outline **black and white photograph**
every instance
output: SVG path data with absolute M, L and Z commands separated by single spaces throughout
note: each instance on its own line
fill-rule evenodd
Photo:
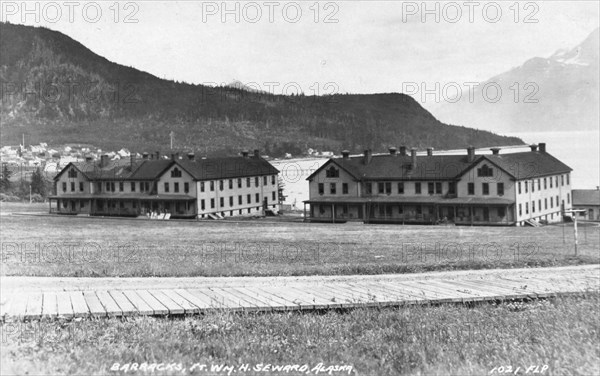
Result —
M 599 1 L 275 0 L 98 0 L 94 1 L 0 0 L 0 375 L 154 376 L 351 375 L 393 376 L 600 375 L 600 5 Z

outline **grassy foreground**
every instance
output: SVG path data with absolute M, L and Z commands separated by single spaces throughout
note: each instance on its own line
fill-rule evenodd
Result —
M 457 305 L 421 306 L 379 309 L 358 309 L 344 312 L 235 314 L 220 313 L 176 319 L 168 318 L 145 318 L 111 319 L 4 325 L 2 344 L 2 374 L 60 375 L 65 374 L 92 375 L 169 374 L 176 375 L 227 375 L 227 370 L 209 372 L 214 365 L 228 365 L 240 375 L 269 374 L 298 374 L 298 372 L 273 371 L 273 366 L 295 365 L 308 367 L 308 374 L 411 375 L 473 375 L 502 374 L 512 367 L 512 374 L 533 374 L 536 366 L 539 375 L 587 375 L 600 374 L 600 322 L 597 314 L 600 302 L 600 294 L 528 302 L 487 304 L 473 306 Z M 139 371 L 144 362 L 147 369 L 158 363 L 171 364 L 172 370 Z M 260 372 L 267 364 L 271 365 L 271 372 Z M 139 370 L 131 370 L 135 362 Z
M 343 224 L 310 224 L 257 220 L 238 222 L 202 222 L 150 221 L 126 219 L 92 219 L 83 217 L 29 216 L 0 215 L 2 229 L 0 275 L 119 277 L 171 276 L 248 276 L 364 274 L 399 273 L 442 270 L 571 265 L 600 262 L 600 228 L 596 225 L 580 226 L 579 256 L 574 258 L 572 225 L 536 228 L 520 227 L 468 227 Z M 11 208 L 3 204 L 1 208 L 4 215 Z

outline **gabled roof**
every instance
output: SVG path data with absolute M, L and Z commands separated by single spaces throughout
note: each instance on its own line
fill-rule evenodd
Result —
M 252 176 L 271 175 L 275 175 L 279 173 L 277 169 L 267 161 L 261 158 L 247 157 L 227 157 L 223 158 L 217 158 L 194 160 L 178 160 L 175 162 L 187 172 L 191 174 L 195 180 L 207 180 L 220 179 L 239 178 Z
M 194 160 L 173 160 L 169 159 L 155 160 L 138 160 L 133 163 L 128 159 L 109 161 L 106 167 L 101 168 L 98 161 L 69 163 L 55 178 L 56 181 L 70 166 L 74 167 L 90 180 L 156 180 L 175 163 L 197 180 L 224 179 L 266 175 L 275 175 L 280 172 L 267 161 L 261 158 L 228 157 L 230 158 L 217 158 Z
M 455 179 L 461 173 L 471 167 L 477 161 L 469 162 L 466 155 L 447 155 L 417 156 L 417 165 L 415 170 L 410 169 L 412 158 L 411 156 L 389 155 L 374 155 L 369 164 L 364 164 L 364 157 L 335 158 L 330 160 L 341 168 L 345 170 L 355 178 L 359 180 L 446 180 Z M 309 176 L 307 180 L 311 179 L 324 168 L 328 165 L 328 162 Z
M 579 205 L 600 206 L 600 190 L 596 189 L 594 190 L 572 190 L 572 201 L 575 206 Z
M 447 155 L 417 156 L 416 169 L 412 170 L 411 166 L 412 156 L 390 155 L 374 155 L 369 163 L 365 165 L 363 156 L 344 158 L 332 158 L 307 178 L 309 180 L 332 163 L 338 166 L 347 172 L 357 180 L 450 180 L 457 179 L 483 160 L 487 160 L 513 178 L 519 180 L 571 172 L 572 169 L 548 153 L 536 151 L 494 155 L 483 155 L 475 156 L 475 160 L 469 163 L 467 155 Z
M 527 179 L 571 172 L 571 168 L 547 152 L 542 152 L 537 151 L 533 152 L 523 152 L 494 155 L 488 155 L 482 156 L 504 170 L 514 178 L 518 180 Z

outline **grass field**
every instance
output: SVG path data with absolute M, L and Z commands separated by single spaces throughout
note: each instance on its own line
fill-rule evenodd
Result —
M 131 277 L 158 276 L 252 276 L 366 274 L 399 273 L 440 270 L 526 267 L 571 265 L 600 262 L 600 229 L 597 225 L 579 226 L 579 257 L 574 257 L 572 225 L 536 228 L 520 227 L 469 227 L 342 224 L 314 224 L 260 219 L 240 222 L 222 221 L 209 222 L 153 221 L 126 219 L 100 219 L 64 216 L 28 216 L 6 215 L 12 211 L 22 211 L 22 204 L 3 205 L 0 218 L 2 230 L 2 246 L 1 275 L 70 276 L 108 276 Z M 34 205 L 39 212 L 46 206 Z
M 251 372 L 259 365 L 307 365 L 311 375 L 320 362 L 324 368 L 337 365 L 352 366 L 351 374 L 370 375 L 488 375 L 503 372 L 520 375 L 533 374 L 535 368 L 544 375 L 597 375 L 600 371 L 600 322 L 596 314 L 600 303 L 600 294 L 591 294 L 584 297 L 565 297 L 557 299 L 515 303 L 484 304 L 473 306 L 459 305 L 417 306 L 408 308 L 366 309 L 320 313 L 296 313 L 234 314 L 220 313 L 182 318 L 152 318 L 106 319 L 76 322 L 37 322 L 3 327 L 2 352 L 2 374 L 56 375 L 61 374 L 96 375 L 164 374 L 191 375 L 226 375 L 227 372 L 200 372 L 200 365 L 229 365 L 238 370 L 241 365 L 249 363 L 250 371 L 236 374 L 288 374 L 284 372 Z M 130 364 L 181 363 L 176 372 L 133 372 Z M 349 374 L 347 368 L 331 375 Z M 110 371 L 116 362 L 121 371 Z M 124 373 L 124 365 L 131 369 Z

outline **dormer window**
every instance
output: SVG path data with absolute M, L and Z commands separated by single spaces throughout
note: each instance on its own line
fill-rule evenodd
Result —
M 493 169 L 487 166 L 487 164 L 484 164 L 482 167 L 477 170 L 477 176 L 480 177 L 492 177 L 493 175 Z
M 75 168 L 71 168 L 68 173 L 68 177 L 71 178 L 77 178 L 77 172 Z
M 176 167 L 172 170 L 171 171 L 171 177 L 174 178 L 178 178 L 182 177 L 182 173 L 181 170 Z
M 328 169 L 326 171 L 326 177 L 329 178 L 338 178 L 339 176 L 339 170 L 332 166 Z

